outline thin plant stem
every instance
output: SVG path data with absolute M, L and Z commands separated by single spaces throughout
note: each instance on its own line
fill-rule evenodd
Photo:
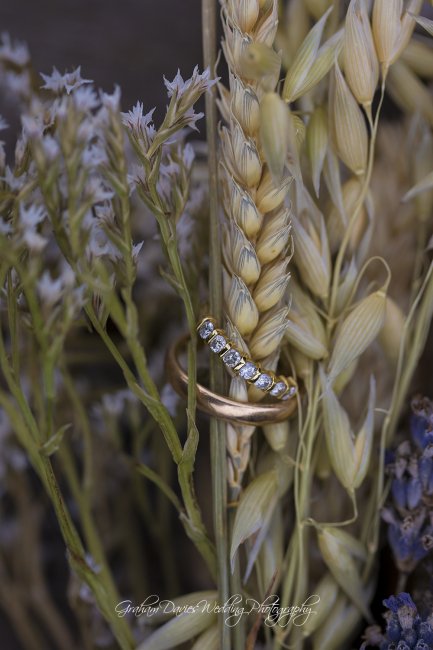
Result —
M 227 495 L 226 456 L 225 427 L 224 423 L 213 418 L 210 425 L 211 442 L 210 446 L 213 488 L 212 493 L 213 505 L 214 527 L 217 555 L 219 601 L 222 605 L 227 602 L 230 592 L 228 562 Z M 221 253 L 218 213 L 218 174 L 217 151 L 217 116 L 215 90 L 213 87 L 205 96 L 206 116 L 206 128 L 208 152 L 209 198 L 209 265 L 210 309 L 213 316 L 219 321 L 222 317 Z M 204 65 L 215 74 L 216 54 L 216 0 L 202 0 L 202 25 Z M 222 369 L 215 359 L 211 358 L 210 365 L 210 386 L 213 391 L 222 392 L 224 388 Z M 223 650 L 230 650 L 230 629 L 225 623 L 224 615 L 219 618 L 220 632 L 219 647 Z

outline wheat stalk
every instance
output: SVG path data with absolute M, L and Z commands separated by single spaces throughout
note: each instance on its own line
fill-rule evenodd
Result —
M 287 324 L 286 288 L 289 280 L 288 265 L 290 257 L 290 209 L 284 204 L 291 180 L 286 168 L 287 149 L 289 142 L 289 115 L 286 105 L 274 91 L 280 70 L 280 58 L 272 48 L 277 26 L 277 1 L 261 2 L 254 0 L 239 2 L 223 1 L 224 53 L 229 67 L 230 83 L 229 89 L 221 87 L 220 109 L 227 125 L 221 128 L 222 157 L 221 170 L 225 216 L 223 244 L 225 313 L 230 336 L 243 352 L 270 369 L 275 369 L 278 362 L 280 344 Z M 255 427 L 229 425 L 227 438 L 229 455 L 228 478 L 234 495 L 240 491 L 242 478 L 248 463 L 251 436 Z M 253 387 L 248 390 L 244 379 L 236 378 L 231 381 L 230 394 L 240 400 L 260 400 L 259 391 Z

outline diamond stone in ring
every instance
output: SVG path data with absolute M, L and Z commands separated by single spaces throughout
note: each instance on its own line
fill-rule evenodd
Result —
M 209 344 L 210 347 L 213 352 L 218 353 L 220 352 L 226 347 L 227 343 L 226 339 L 222 336 L 220 335 L 216 335 Z
M 271 389 L 270 394 L 275 397 L 278 397 L 284 393 L 287 389 L 287 385 L 282 381 L 280 381 L 275 384 L 275 386 Z
M 208 339 L 214 330 L 215 328 L 214 324 L 210 321 L 205 321 L 201 326 L 199 330 L 199 336 L 204 340 Z
M 224 362 L 228 367 L 233 368 L 237 366 L 241 360 L 241 354 L 235 349 L 231 349 L 222 356 L 222 358 Z
M 262 373 L 254 383 L 254 385 L 262 390 L 267 390 L 272 385 L 273 381 L 271 376 L 265 373 Z
M 258 370 L 257 366 L 253 363 L 248 361 L 245 364 L 239 371 L 239 375 L 244 379 L 246 380 L 250 380 L 257 375 Z

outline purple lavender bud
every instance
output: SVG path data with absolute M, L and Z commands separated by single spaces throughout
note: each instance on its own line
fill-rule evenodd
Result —
M 433 442 L 433 435 L 432 426 L 429 420 L 425 417 L 413 414 L 410 422 L 412 437 L 414 441 L 421 450 L 425 449 L 425 447 Z
M 407 644 L 404 640 L 401 640 L 396 647 L 396 650 L 411 650 L 411 646 Z
M 395 462 L 396 456 L 395 451 L 388 449 L 386 449 L 385 452 L 385 466 L 387 466 L 391 465 Z
M 412 628 L 409 628 L 411 629 L 404 630 L 402 636 L 404 641 L 408 644 L 410 648 L 413 648 L 418 639 L 418 635 L 416 630 Z
M 397 479 L 397 478 L 392 481 L 392 496 L 397 507 L 401 509 L 406 509 L 407 498 L 406 481 L 403 479 Z
M 402 569 L 408 567 L 412 568 L 413 563 L 412 560 L 412 546 L 410 542 L 405 539 L 402 535 L 399 527 L 393 524 L 388 527 L 388 540 L 390 545 L 396 562 L 399 568 Z
M 425 640 L 420 639 L 415 646 L 414 645 L 415 650 L 431 650 L 431 648 L 432 646 L 424 641 Z
M 422 486 L 420 480 L 417 478 L 413 478 L 409 480 L 407 487 L 407 500 L 408 508 L 412 510 L 416 508 L 419 504 L 421 500 L 422 494 Z
M 419 631 L 419 635 L 423 641 L 427 644 L 433 645 L 433 628 L 428 619 L 426 621 L 422 621 L 420 624 Z
M 430 476 L 427 488 L 427 493 L 429 496 L 433 494 L 433 471 L 432 474 Z
M 426 451 L 430 448 L 430 446 L 424 450 L 423 455 L 419 458 L 418 463 L 418 472 L 420 481 L 424 490 L 427 491 L 431 477 L 433 476 L 433 460 L 430 455 L 426 455 Z
M 400 640 L 401 636 L 401 628 L 398 622 L 397 616 L 393 615 L 388 619 L 387 624 L 386 631 L 387 639 L 392 642 L 396 642 Z M 388 646 L 385 647 L 388 648 Z
M 415 619 L 417 615 L 417 611 L 415 606 L 412 607 L 408 605 L 404 605 L 399 608 L 397 615 L 401 626 L 405 631 L 411 629 L 414 623 Z

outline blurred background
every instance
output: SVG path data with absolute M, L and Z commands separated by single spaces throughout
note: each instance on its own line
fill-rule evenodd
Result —
M 110 92 L 116 83 L 122 87 L 122 102 L 124 109 L 131 107 L 138 100 L 143 101 L 145 107 L 163 109 L 165 105 L 165 95 L 162 77 L 173 78 L 178 68 L 187 76 L 202 59 L 200 0 L 92 0 L 16 0 L 0 3 L 0 30 L 8 32 L 12 38 L 28 43 L 36 72 L 50 73 L 54 65 L 61 71 L 81 65 L 83 77 L 92 79 L 98 87 Z M 0 111 L 10 122 L 13 117 L 4 105 L 6 98 L 0 98 Z

